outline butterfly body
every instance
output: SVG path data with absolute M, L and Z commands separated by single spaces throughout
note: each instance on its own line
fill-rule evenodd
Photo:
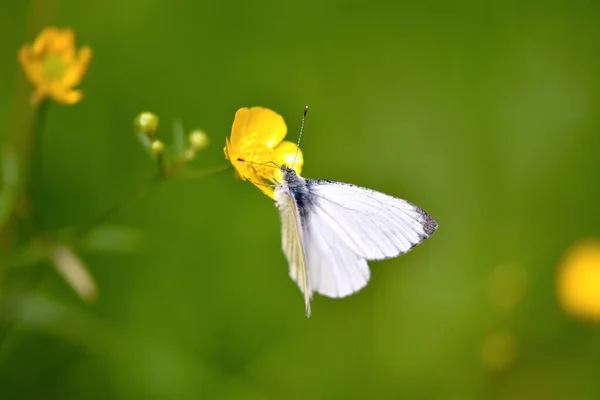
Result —
M 408 251 L 428 237 L 437 229 L 437 223 L 422 209 L 404 200 L 362 187 L 334 181 L 301 178 L 293 169 L 282 165 L 283 182 L 277 182 L 274 193 L 275 202 L 280 214 L 282 226 L 282 247 L 289 264 L 290 276 L 298 285 L 304 294 L 306 313 L 310 316 L 310 302 L 313 291 L 329 297 L 345 297 L 362 289 L 368 282 L 371 273 L 366 260 L 378 260 L 398 256 Z

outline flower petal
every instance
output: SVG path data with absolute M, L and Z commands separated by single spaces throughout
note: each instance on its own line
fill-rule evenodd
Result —
M 303 155 L 301 150 L 296 143 L 288 141 L 282 141 L 274 150 L 272 156 L 272 160 L 280 166 L 285 165 L 295 170 L 297 174 L 301 174 L 303 163 Z
M 244 151 L 245 147 L 250 146 L 254 143 L 258 143 L 262 146 L 273 148 L 282 141 L 286 134 L 287 128 L 282 116 L 269 109 L 261 107 L 253 107 L 251 108 L 240 108 L 236 113 L 232 127 L 231 138 L 231 143 L 234 148 L 239 151 Z
M 90 47 L 84 45 L 79 51 L 76 58 L 72 62 L 67 69 L 64 76 L 62 80 L 63 84 L 67 86 L 74 86 L 80 83 L 81 80 L 86 73 L 92 56 L 92 52 Z
M 70 105 L 78 103 L 83 97 L 83 92 L 78 90 L 73 90 L 66 88 L 63 88 L 54 90 L 50 93 L 50 97 L 54 100 L 59 103 Z
M 33 45 L 34 54 L 38 55 L 46 53 L 61 53 L 66 55 L 70 59 L 74 57 L 75 39 L 73 30 L 69 28 L 65 29 L 62 29 L 54 27 L 48 27 L 41 32 L 36 39 Z

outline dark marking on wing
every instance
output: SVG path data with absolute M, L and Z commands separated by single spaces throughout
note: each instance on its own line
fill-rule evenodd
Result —
M 434 218 L 421 208 L 406 200 L 381 192 L 376 191 L 372 189 L 358 186 L 353 184 L 323 179 L 306 179 L 306 187 L 310 193 L 312 186 L 316 186 L 324 184 L 335 184 L 350 187 L 354 187 L 368 192 L 382 194 L 405 202 L 412 206 L 416 212 L 420 215 L 423 220 L 421 223 L 426 236 L 420 235 L 422 239 L 425 239 L 432 235 L 437 229 L 438 225 Z M 414 247 L 417 244 L 413 244 Z
M 438 226 L 437 222 L 427 213 L 422 209 L 420 207 L 416 207 L 416 211 L 420 214 L 424 221 L 423 226 L 423 228 L 425 232 L 428 236 L 430 236 L 437 230 Z

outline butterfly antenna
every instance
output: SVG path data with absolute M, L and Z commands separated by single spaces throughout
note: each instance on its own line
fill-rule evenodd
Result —
M 302 136 L 305 123 L 306 116 L 308 111 L 308 106 L 305 106 L 301 123 L 300 131 L 297 143 L 297 149 L 294 158 L 291 168 L 293 169 L 294 166 L 299 152 L 300 147 L 300 143 Z

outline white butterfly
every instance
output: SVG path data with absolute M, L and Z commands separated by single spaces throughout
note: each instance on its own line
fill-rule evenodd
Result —
M 304 179 L 284 164 L 281 168 L 284 180 L 275 185 L 275 201 L 280 213 L 282 225 L 282 247 L 288 261 L 291 278 L 297 283 L 304 295 L 307 316 L 310 316 L 310 301 L 314 292 L 333 298 L 345 297 L 362 289 L 368 282 L 371 273 L 366 260 L 379 260 L 398 256 L 407 252 L 434 233 L 438 226 L 433 218 L 420 208 L 404 200 L 369 189 L 350 184 L 326 180 Z

